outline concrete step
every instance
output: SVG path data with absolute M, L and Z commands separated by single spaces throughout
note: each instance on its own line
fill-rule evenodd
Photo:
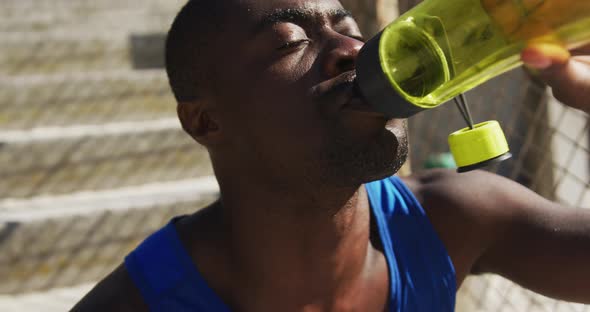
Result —
M 130 11 L 158 13 L 168 14 L 171 12 L 176 12 L 187 0 L 106 0 L 96 1 L 86 0 L 82 1 L 74 0 L 3 0 L 0 4 L 0 16 L 4 20 L 8 18 L 16 19 L 20 14 L 22 21 L 46 21 L 48 22 L 55 21 L 55 16 L 62 16 L 73 13 L 76 16 L 88 16 L 94 14 L 105 14 L 113 12 Z M 120 21 L 124 23 L 125 19 Z
M 4 312 L 59 312 L 68 311 L 85 295 L 97 284 L 93 282 L 75 286 L 52 289 L 48 290 L 14 295 L 0 295 L 0 310 Z
M 127 32 L 144 32 L 156 29 L 161 30 L 167 28 L 178 9 L 177 7 L 160 10 L 153 9 L 147 6 L 142 6 L 137 8 L 128 8 L 115 10 L 111 9 L 103 10 L 92 8 L 71 7 L 67 8 L 57 8 L 40 11 L 36 7 L 32 13 L 31 9 L 23 8 L 14 9 L 6 8 L 0 14 L 0 32 L 6 33 L 13 32 L 23 32 L 46 33 L 76 31 L 87 31 L 89 35 L 95 32 L 102 33 L 114 32 L 116 34 Z
M 143 34 L 134 33 L 120 36 L 95 34 L 91 37 L 87 34 L 73 33 L 42 35 L 44 34 L 21 34 L 24 36 L 8 36 L 0 39 L 0 72 L 9 77 L 17 78 L 29 75 L 56 75 L 77 74 L 91 72 L 123 71 L 132 69 L 164 69 L 164 59 L 165 31 L 160 32 Z
M 4 130 L 31 129 L 36 127 L 57 126 L 76 124 L 115 122 L 170 117 L 176 114 L 175 104 L 164 70 L 143 70 L 141 71 L 119 71 L 42 75 L 30 75 L 14 77 L 0 76 L 0 129 Z
M 170 181 L 209 175 L 212 171 L 207 152 L 182 131 L 176 119 L 166 119 L 153 121 L 59 128 L 46 128 L 17 132 L 0 132 L 0 141 L 4 141 L 0 154 L 0 198 L 25 198 L 50 194 L 64 194 L 87 190 L 99 190 L 136 185 L 153 182 Z
M 74 193 L 63 196 L 47 196 L 24 200 L 0 200 L 0 293 L 13 294 L 59 287 L 65 287 L 98 280 L 102 278 L 121 262 L 126 254 L 151 233 L 165 224 L 174 216 L 192 213 L 218 198 L 218 187 L 214 177 L 209 176 L 195 179 L 162 183 L 95 192 Z
M 116 38 L 102 38 L 98 36 L 93 37 L 69 33 L 71 34 L 49 36 L 37 35 L 24 35 L 24 37 L 6 38 L 0 39 L 0 72 L 6 75 L 14 76 L 19 75 L 65 73 L 78 73 L 91 71 L 123 70 L 131 68 L 131 59 L 129 43 L 126 37 Z
M 65 8 L 101 9 L 114 10 L 124 8 L 130 9 L 135 8 L 140 8 L 143 6 L 147 6 L 157 8 L 163 8 L 180 6 L 188 0 L 103 0 L 99 1 L 87 0 L 3 0 L 0 6 L 4 9 L 19 9 L 23 10 L 30 9 L 30 10 L 37 9 L 36 11 L 59 10 Z

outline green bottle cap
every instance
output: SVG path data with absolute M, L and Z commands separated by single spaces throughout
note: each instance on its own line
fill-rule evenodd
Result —
M 500 125 L 497 121 L 489 121 L 475 125 L 473 129 L 469 128 L 465 128 L 456 132 L 451 134 L 448 139 L 450 148 L 456 163 L 459 168 L 459 172 L 465 172 L 483 167 L 493 162 L 497 162 L 505 160 L 511 157 L 508 144 Z

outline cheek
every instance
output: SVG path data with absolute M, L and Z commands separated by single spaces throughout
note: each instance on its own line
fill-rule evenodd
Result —
M 266 66 L 263 66 L 264 70 L 259 74 L 271 83 L 281 84 L 287 86 L 296 84 L 310 76 L 313 72 L 315 59 L 311 54 L 313 53 L 308 53 L 309 50 L 303 49 L 303 50 L 295 52 L 291 54 L 282 56 Z
M 315 111 L 310 94 L 311 87 L 316 79 L 314 73 L 313 59 L 309 57 L 284 57 L 274 62 L 259 65 L 256 67 L 261 69 L 251 71 L 251 78 L 247 80 L 248 85 L 243 92 L 246 96 L 245 100 L 252 103 L 251 108 L 266 117 L 274 119 L 278 118 L 280 123 L 291 122 L 295 123 L 308 122 L 310 118 L 314 118 Z
M 279 141 L 284 141 L 293 146 L 299 146 L 305 143 L 313 145 L 321 139 L 325 126 L 317 107 L 313 102 L 309 94 L 311 87 L 319 80 L 314 69 L 314 58 L 305 53 L 305 49 L 295 54 L 286 56 L 275 60 L 259 58 L 235 72 L 235 77 L 227 78 L 236 81 L 232 90 L 226 90 L 222 95 L 229 106 L 233 131 L 240 131 L 239 138 L 254 140 L 265 145 L 277 145 Z

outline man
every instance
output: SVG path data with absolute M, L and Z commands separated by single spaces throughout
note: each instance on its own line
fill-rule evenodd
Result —
M 74 311 L 349 311 L 453 311 L 456 290 L 468 274 L 490 272 L 501 274 L 528 288 L 553 297 L 571 301 L 590 303 L 590 211 L 561 207 L 502 177 L 480 172 L 459 175 L 449 171 L 430 171 L 402 179 L 390 178 L 404 162 L 407 152 L 406 121 L 384 119 L 356 94 L 353 87 L 355 57 L 364 43 L 357 25 L 337 0 L 234 0 L 204 1 L 194 0 L 181 11 L 170 32 L 167 47 L 167 68 L 183 128 L 209 151 L 221 192 L 220 200 L 193 215 L 178 218 L 147 240 L 75 307 Z M 589 96 L 590 64 L 552 47 L 534 45 L 522 55 L 529 65 L 541 69 L 564 101 L 583 109 L 589 108 L 583 96 Z

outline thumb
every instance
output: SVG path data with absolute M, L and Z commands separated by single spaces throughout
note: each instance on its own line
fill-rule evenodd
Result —
M 570 52 L 566 49 L 558 44 L 546 43 L 530 43 L 523 51 L 521 55 L 522 60 L 527 67 L 536 70 L 545 70 L 551 67 L 563 65 L 567 63 L 571 56 Z
M 536 43 L 528 46 L 522 53 L 522 59 L 526 66 L 536 71 L 539 77 L 552 87 L 555 97 L 565 104 L 588 111 L 588 102 L 590 95 L 590 64 L 582 59 L 572 58 L 570 52 L 564 48 L 556 44 Z

